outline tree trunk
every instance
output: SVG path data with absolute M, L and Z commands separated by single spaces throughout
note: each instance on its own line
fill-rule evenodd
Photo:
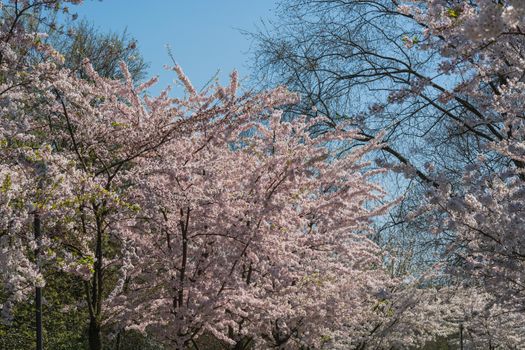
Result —
M 43 337 L 42 314 L 42 287 L 36 287 L 35 294 L 35 314 L 36 336 L 36 350 L 43 350 Z M 34 218 L 34 236 L 37 243 L 37 248 L 35 252 L 35 257 L 36 263 L 40 273 L 40 261 L 41 239 L 41 223 L 39 213 L 35 211 Z
M 98 321 L 94 318 L 90 318 L 89 329 L 89 334 L 88 332 L 89 340 L 89 349 L 92 350 L 102 350 L 101 330 Z

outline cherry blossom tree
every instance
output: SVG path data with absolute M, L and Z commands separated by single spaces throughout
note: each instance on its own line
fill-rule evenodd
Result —
M 383 74 L 404 87 L 382 90 L 383 101 L 370 107 L 367 116 L 378 115 L 390 108 L 404 108 L 413 99 L 448 118 L 444 128 L 465 135 L 469 155 L 446 167 L 407 158 L 387 141 L 397 128 L 384 136 L 377 125 L 366 125 L 363 115 L 345 119 L 329 113 L 325 119 L 313 104 L 322 104 L 322 100 L 306 100 L 310 117 L 286 118 L 278 108 L 300 105 L 297 97 L 282 86 L 258 93 L 239 93 L 237 73 L 233 72 L 227 85 L 214 84 L 198 92 L 177 64 L 172 69 L 185 90 L 185 97 L 173 98 L 169 87 L 155 98 L 148 93 L 156 78 L 137 84 L 125 63 L 120 64 L 121 79 L 101 77 L 86 58 L 81 74 L 68 68 L 64 56 L 42 40 L 45 34 L 30 31 L 22 23 L 25 16 L 36 16 L 38 8 L 66 12 L 61 1 L 15 1 L 6 8 L 0 34 L 0 253 L 2 289 L 10 296 L 1 308 L 7 318 L 13 305 L 45 283 L 45 271 L 60 270 L 75 275 L 84 288 L 90 350 L 103 349 L 103 333 L 136 329 L 176 348 L 198 347 L 204 336 L 216 338 L 225 348 L 354 349 L 418 346 L 441 337 L 452 337 L 463 324 L 468 343 L 517 348 L 523 347 L 524 255 L 522 212 L 524 171 L 522 22 L 525 5 L 518 1 L 480 2 L 425 1 L 393 2 L 387 7 L 408 22 L 417 36 L 401 37 L 401 52 L 418 52 L 439 68 L 425 71 L 392 57 L 382 57 L 372 48 L 352 47 L 375 62 L 365 79 L 374 79 L 379 61 L 395 63 L 396 69 Z M 425 203 L 412 216 L 424 221 L 439 237 L 443 262 L 434 266 L 437 273 L 412 285 L 389 275 L 382 265 L 391 258 L 371 239 L 373 221 L 392 207 L 376 180 L 385 172 L 383 165 L 420 181 L 427 194 Z M 391 155 L 378 168 L 365 161 L 381 150 Z M 39 221 L 44 235 L 34 238 L 33 231 Z M 318 69 L 318 62 L 306 60 L 311 71 Z
M 469 293 L 483 296 L 476 301 L 486 306 L 487 312 L 478 312 L 480 333 L 482 321 L 494 322 L 487 334 L 497 334 L 503 347 L 521 347 L 522 339 L 516 336 L 521 328 L 523 258 L 521 212 L 523 178 L 523 37 L 524 3 L 520 1 L 375 1 L 343 1 L 291 0 L 282 2 L 281 13 L 285 19 L 275 32 L 258 32 L 258 72 L 273 81 L 290 83 L 291 90 L 302 92 L 304 98 L 299 110 L 314 117 L 320 112 L 331 116 L 330 127 L 350 118 L 361 131 L 364 138 L 386 128 L 388 145 L 382 149 L 380 164 L 405 175 L 409 180 L 407 188 L 417 181 L 412 202 L 402 202 L 419 210 L 403 209 L 392 221 L 394 242 L 401 225 L 407 221 L 418 234 L 420 256 L 413 261 L 422 261 L 418 275 L 436 263 L 441 274 L 440 287 L 458 283 L 467 289 L 457 289 L 457 297 L 443 297 L 442 308 L 469 302 Z M 425 303 L 435 305 L 430 287 L 436 282 L 424 281 L 429 293 L 413 289 L 414 301 L 405 303 L 420 311 L 406 314 L 424 317 Z M 404 334 L 416 342 L 418 333 L 407 329 Z M 400 254 L 413 256 L 414 245 Z M 411 326 L 400 313 L 399 325 Z M 497 330 L 498 321 L 506 326 Z M 496 346 L 496 338 L 491 338 L 492 346 Z M 455 326 L 444 332 L 454 332 Z M 430 315 L 441 312 L 436 308 Z
M 393 283 L 381 268 L 381 251 L 369 238 L 371 219 L 387 209 L 387 205 L 366 209 L 385 194 L 369 179 L 379 172 L 368 170 L 361 157 L 378 146 L 375 141 L 357 150 L 350 150 L 345 140 L 354 134 L 344 127 L 316 138 L 310 135 L 312 124 L 303 120 L 280 124 L 280 112 L 267 111 L 271 101 L 292 102 L 295 97 L 279 89 L 261 96 L 264 108 L 254 106 L 247 112 L 233 111 L 236 116 L 232 123 L 209 124 L 199 132 L 182 136 L 156 155 L 139 166 L 142 182 L 136 195 L 142 209 L 138 217 L 122 226 L 132 248 L 127 258 L 126 273 L 122 275 L 121 287 L 129 294 L 115 297 L 115 313 L 128 320 L 128 327 L 148 332 L 179 348 L 198 343 L 201 334 L 210 334 L 235 349 L 242 349 L 254 344 L 260 348 L 275 347 L 291 348 L 358 345 L 371 335 L 383 315 L 376 309 L 382 293 L 386 293 Z M 227 92 L 236 91 L 235 78 Z
M 517 336 L 525 323 L 522 315 L 523 305 L 523 225 L 522 221 L 524 177 L 523 96 L 523 80 L 524 66 L 521 51 L 524 44 L 522 31 L 525 4 L 518 1 L 498 2 L 484 1 L 456 4 L 435 1 L 413 5 L 402 6 L 400 10 L 420 22 L 427 23 L 426 35 L 429 41 L 420 48 L 436 47 L 440 49 L 445 61 L 452 62 L 445 74 L 462 74 L 467 77 L 452 90 L 443 90 L 442 99 L 462 99 L 471 106 L 472 114 L 466 115 L 462 122 L 467 126 L 482 125 L 488 129 L 491 136 L 487 137 L 476 154 L 477 162 L 464 168 L 458 182 L 439 181 L 439 186 L 429 192 L 429 205 L 422 210 L 433 209 L 442 214 L 439 219 L 433 216 L 436 230 L 451 232 L 456 236 L 447 248 L 447 255 L 452 256 L 456 262 L 448 269 L 455 275 L 461 276 L 463 284 L 470 288 L 478 288 L 478 293 L 488 293 L 480 300 L 485 300 L 486 310 L 492 310 L 493 314 L 482 313 L 485 321 L 497 323 L 502 315 L 506 315 L 505 331 L 492 329 L 487 333 L 500 334 L 499 341 L 508 342 L 505 346 L 523 347 L 523 337 Z M 494 344 L 498 342 L 495 337 L 489 341 Z
M 443 286 L 429 287 L 406 289 L 403 296 L 398 295 L 396 300 L 399 304 L 394 312 L 397 314 L 389 319 L 382 330 L 383 336 L 376 339 L 375 348 L 420 348 L 426 345 L 440 342 L 449 346 L 459 347 L 462 339 L 464 348 L 517 349 L 523 347 L 523 317 L 521 311 L 512 311 L 501 305 L 495 296 L 485 292 L 477 286 L 470 288 L 455 286 Z
M 45 34 L 27 32 L 22 24 L 24 17 L 38 15 L 40 10 L 61 8 L 62 1 L 13 3 L 5 12 L 7 31 L 3 32 L 2 71 L 3 80 L 2 155 L 2 190 L 5 195 L 2 201 L 2 260 L 5 264 L 4 287 L 13 294 L 13 301 L 20 300 L 32 285 L 42 286 L 44 282 L 38 265 L 32 257 L 36 244 L 32 236 L 32 215 L 38 215 L 44 225 L 44 238 L 38 242 L 38 252 L 45 252 L 53 262 L 49 267 L 74 273 L 84 280 L 86 305 L 89 311 L 89 340 L 91 349 L 100 349 L 102 345 L 101 330 L 107 318 L 104 302 L 110 293 L 111 276 L 120 273 L 122 241 L 114 227 L 124 218 L 136 215 L 139 208 L 133 203 L 121 199 L 137 182 L 131 170 L 138 159 L 149 156 L 180 135 L 196 132 L 211 123 L 230 119 L 236 113 L 248 113 L 286 101 L 271 98 L 271 94 L 258 97 L 235 98 L 235 92 L 219 87 L 212 91 L 197 93 L 179 68 L 174 68 L 188 91 L 188 99 L 171 99 L 168 88 L 157 98 L 148 97 L 144 91 L 156 82 L 155 78 L 138 85 L 133 82 L 125 64 L 120 69 L 124 76 L 122 80 L 105 79 L 95 72 L 88 61 L 83 62 L 86 79 L 64 67 L 63 56 L 41 40 Z M 31 58 L 32 54 L 43 55 L 45 59 L 36 61 Z M 4 307 L 8 309 L 11 305 L 10 300 Z
M 488 105 L 509 73 L 519 75 L 515 67 L 519 66 L 521 41 L 519 20 L 523 5 L 518 1 L 410 1 L 386 0 L 354 1 L 282 0 L 278 9 L 277 25 L 264 27 L 254 35 L 256 43 L 254 55 L 256 75 L 269 84 L 284 83 L 293 91 L 301 93 L 303 103 L 290 107 L 291 114 L 328 115 L 331 121 L 322 123 L 330 127 L 348 119 L 361 131 L 364 138 L 375 135 L 380 129 L 386 131 L 384 141 L 389 144 L 377 154 L 381 161 L 405 172 L 409 179 L 392 178 L 392 190 L 409 194 L 382 231 L 380 239 L 393 248 L 400 259 L 408 262 L 410 270 L 425 269 L 435 261 L 432 256 L 444 250 L 444 236 L 437 240 L 429 239 L 428 225 L 404 217 L 419 205 L 426 189 L 437 186 L 434 170 L 451 184 L 460 178 L 466 165 L 476 163 L 478 154 L 485 152 L 485 144 L 505 138 L 501 120 L 490 111 Z M 493 153 L 487 159 L 493 167 L 504 159 Z M 423 256 L 412 253 L 425 250 Z
M 2 117 L 0 127 L 0 146 L 2 150 L 1 164 L 2 170 L 2 204 L 1 259 L 3 264 L 2 275 L 3 285 L 11 296 L 2 308 L 5 317 L 9 318 L 12 301 L 19 300 L 27 295 L 34 285 L 40 286 L 44 284 L 43 277 L 31 256 L 37 245 L 33 236 L 33 216 L 57 216 L 57 223 L 66 211 L 58 211 L 54 204 L 61 201 L 70 194 L 64 173 L 70 172 L 70 179 L 75 179 L 75 173 L 69 171 L 74 168 L 67 162 L 67 158 L 53 152 L 51 144 L 40 137 L 44 130 L 37 127 L 35 121 L 41 119 L 41 113 L 49 112 L 42 101 L 41 91 L 48 88 L 46 77 L 52 77 L 61 58 L 60 55 L 46 45 L 41 44 L 41 39 L 45 34 L 26 31 L 23 24 L 26 16 L 34 15 L 34 11 L 44 8 L 54 9 L 57 1 L 3 4 L 2 13 L 3 24 L 0 33 L 1 50 L 0 55 L 0 74 L 2 78 L 0 97 L 2 102 Z M 38 54 L 44 58 L 35 64 L 31 59 L 31 54 Z M 43 245 L 51 244 L 47 238 L 38 243 L 42 252 Z M 49 230 L 53 230 L 54 224 L 49 224 Z
M 86 305 L 89 312 L 89 344 L 91 349 L 102 349 L 101 328 L 110 326 L 111 315 L 106 306 L 113 296 L 111 279 L 125 271 L 129 247 L 124 232 L 119 231 L 119 223 L 137 216 L 142 211 L 130 193 L 140 192 L 140 162 L 168 151 L 182 152 L 172 143 L 185 136 L 209 132 L 225 124 L 226 130 L 249 116 L 291 101 L 292 97 L 281 89 L 258 95 L 236 96 L 237 78 L 234 73 L 229 87 L 216 86 L 198 94 L 178 66 L 173 68 L 187 91 L 187 99 L 170 98 L 168 88 L 157 98 L 148 97 L 144 91 L 156 82 L 155 78 L 137 86 L 132 80 L 125 63 L 119 68 L 125 77 L 121 80 L 106 79 L 97 74 L 88 61 L 83 62 L 86 80 L 63 66 L 63 55 L 39 40 L 42 34 L 29 33 L 16 23 L 25 11 L 38 6 L 59 6 L 61 2 L 43 3 L 22 3 L 23 7 L 14 7 L 13 30 L 5 34 L 4 61 L 4 116 L 2 120 L 2 191 L 4 195 L 2 202 L 2 260 L 7 268 L 2 273 L 5 289 L 14 295 L 4 307 L 7 311 L 13 302 L 22 300 L 34 285 L 42 286 L 44 282 L 41 272 L 40 258 L 33 259 L 33 251 L 38 244 L 38 252 L 46 252 L 50 269 L 59 269 L 76 274 L 83 280 Z M 44 237 L 36 242 L 32 237 L 32 216 L 38 216 L 43 224 Z M 25 51 L 44 55 L 47 59 L 36 62 L 17 53 Z

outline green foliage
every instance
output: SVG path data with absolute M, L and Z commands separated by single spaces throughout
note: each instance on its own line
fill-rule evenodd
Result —
M 9 174 L 7 174 L 4 178 L 4 179 L 0 188 L 0 191 L 4 194 L 5 194 L 10 190 L 12 186 L 12 182 L 11 178 Z
M 404 44 L 406 44 L 417 45 L 420 41 L 419 37 L 415 35 L 411 38 L 410 37 L 405 35 L 406 36 L 403 36 L 401 40 L 402 40 Z
M 51 276 L 46 276 L 47 284 L 43 289 L 43 313 L 44 341 L 45 349 L 60 350 L 79 350 L 88 349 L 87 337 L 88 317 L 86 309 L 83 305 L 84 298 L 82 281 L 76 277 L 63 273 L 56 273 Z M 28 300 L 16 306 L 14 312 L 14 319 L 10 325 L 0 324 L 0 350 L 26 350 L 35 348 L 35 328 L 34 324 L 35 316 L 34 304 L 32 300 Z M 163 347 L 137 332 L 131 331 L 123 331 L 115 336 L 110 336 L 110 330 L 104 328 L 105 350 L 163 350 Z M 92 263 L 92 257 L 86 257 L 78 260 L 87 263 Z M 0 289 L 0 304 L 5 300 L 6 296 Z
M 421 350 L 455 350 L 459 348 L 457 343 L 454 339 L 450 338 L 441 337 L 432 342 L 427 343 Z
M 64 273 L 57 273 L 47 278 L 48 283 L 43 290 L 43 310 L 44 340 L 47 349 L 59 350 L 82 349 L 87 348 L 85 333 L 87 316 L 82 308 L 78 306 L 82 296 L 82 287 L 76 278 L 69 276 Z M 35 348 L 35 328 L 34 323 L 35 315 L 34 304 L 31 299 L 26 302 L 15 306 L 13 322 L 9 325 L 0 325 L 0 350 L 25 350 Z M 0 291 L 0 304 L 5 297 Z
M 67 36 L 57 32 L 52 34 L 48 40 L 50 44 L 64 54 L 66 66 L 74 71 L 78 71 L 82 78 L 83 78 L 80 68 L 84 58 L 88 58 L 96 71 L 102 76 L 109 78 L 122 78 L 123 76 L 118 64 L 120 60 L 124 61 L 128 66 L 130 73 L 134 79 L 139 80 L 145 77 L 148 65 L 144 60 L 135 40 L 131 37 L 125 31 L 121 33 L 109 32 L 101 32 L 91 23 L 85 21 L 81 21 L 70 28 Z
M 452 8 L 448 8 L 450 9 L 447 9 L 447 13 L 448 17 L 456 19 L 457 18 L 460 16 L 461 12 L 459 9 Z
M 112 122 L 111 125 L 112 127 L 119 128 L 128 128 L 131 126 L 129 125 L 124 123 L 116 122 Z
M 107 345 L 105 349 L 110 350 L 164 350 L 165 348 L 161 345 L 148 338 L 137 332 L 133 331 L 125 331 L 127 332 L 122 332 L 115 337 L 111 342 L 107 342 Z

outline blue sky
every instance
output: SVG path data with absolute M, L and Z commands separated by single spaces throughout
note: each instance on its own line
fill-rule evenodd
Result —
M 102 30 L 108 30 L 120 32 L 126 29 L 129 34 L 137 40 L 140 49 L 146 61 L 150 63 L 150 75 L 159 75 L 161 79 L 160 87 L 173 83 L 174 74 L 163 70 L 163 65 L 171 63 L 165 45 L 170 46 L 177 61 L 197 88 L 201 87 L 220 69 L 220 81 L 224 81 L 235 67 L 243 78 L 249 74 L 248 51 L 250 47 L 250 41 L 240 33 L 239 29 L 251 31 L 259 24 L 261 19 L 267 20 L 272 18 L 276 4 L 276 0 L 150 0 L 146 1 L 136 0 L 84 0 L 83 4 L 75 7 L 73 11 L 78 13 L 80 17 L 92 22 Z

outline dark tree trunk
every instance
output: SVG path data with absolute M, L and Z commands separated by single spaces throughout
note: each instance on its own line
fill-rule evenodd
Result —
M 35 296 L 35 309 L 36 343 L 36 350 L 43 350 L 43 337 L 42 314 L 42 287 L 36 287 Z M 34 215 L 34 235 L 37 242 L 37 248 L 35 253 L 36 264 L 40 270 L 40 260 L 41 238 L 41 223 L 39 215 L 37 211 Z
M 89 341 L 89 349 L 92 350 L 102 350 L 101 330 L 98 321 L 94 318 L 90 318 L 89 329 L 88 333 Z

